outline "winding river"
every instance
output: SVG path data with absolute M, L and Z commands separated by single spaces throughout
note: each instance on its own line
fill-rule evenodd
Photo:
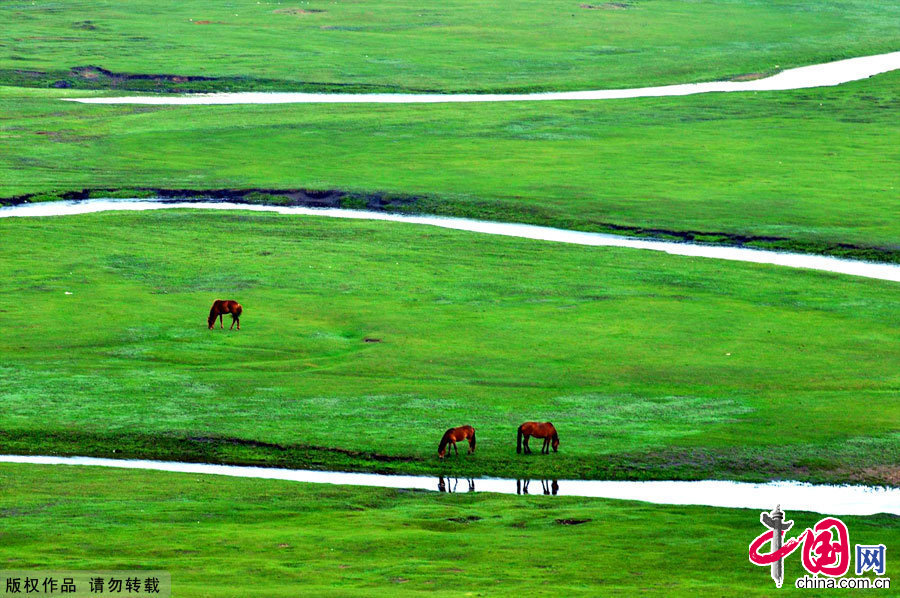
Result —
M 0 455 L 0 462 L 10 463 L 106 467 L 320 483 L 459 492 L 473 491 L 512 494 L 546 494 L 644 501 L 657 504 L 687 505 L 768 510 L 779 504 L 787 511 L 809 511 L 838 515 L 900 514 L 900 488 L 814 485 L 787 481 L 758 484 L 723 481 L 629 481 L 465 479 L 300 470 L 138 460 L 118 460 L 98 458 Z M 660 241 L 527 225 L 430 216 L 412 216 L 354 210 L 249 205 L 224 202 L 174 202 L 146 200 L 92 200 L 30 204 L 0 208 L 0 218 L 58 216 L 120 210 L 148 210 L 181 208 L 243 210 L 408 223 L 481 233 L 591 246 L 612 246 L 665 252 L 669 254 L 802 268 L 900 282 L 900 266 L 848 260 L 822 256 Z M 146 96 L 67 98 L 67 101 L 101 104 L 199 105 L 204 104 L 521 102 L 525 101 L 594 100 L 673 96 L 720 92 L 771 91 L 839 85 L 900 68 L 900 51 L 786 70 L 770 77 L 747 81 L 727 81 L 627 89 L 521 94 L 328 94 L 306 93 L 227 93 L 180 96 Z
M 451 492 L 488 492 L 506 494 L 541 494 L 642 501 L 655 504 L 684 505 L 771 510 L 778 504 L 786 511 L 806 511 L 834 515 L 871 515 L 881 513 L 900 515 L 900 488 L 851 485 L 817 485 L 788 481 L 764 483 L 748 483 L 725 481 L 605 481 L 583 480 L 522 480 L 491 478 L 477 478 L 473 479 L 322 471 L 139 460 L 124 460 L 83 457 L 29 456 L 0 455 L 0 463 L 104 467 L 314 483 Z
M 635 238 L 608 234 L 576 231 L 516 223 L 506 223 L 423 215 L 405 215 L 379 212 L 330 208 L 289 207 L 245 204 L 225 202 L 192 202 L 127 199 L 120 200 L 96 199 L 94 200 L 46 202 L 20 205 L 0 208 L 0 217 L 42 217 L 74 215 L 110 211 L 135 211 L 182 208 L 230 210 L 243 210 L 284 214 L 385 221 L 431 226 L 487 234 L 590 246 L 611 246 L 664 252 L 674 255 L 754 263 L 815 270 L 896 282 L 900 282 L 900 265 L 849 260 L 819 255 L 779 252 L 736 247 L 706 245 Z
M 198 94 L 184 95 L 108 96 L 64 99 L 75 102 L 101 104 L 203 105 L 226 104 L 329 103 L 387 103 L 396 104 L 549 101 L 599 100 L 692 95 L 696 94 L 756 91 L 775 91 L 830 86 L 867 78 L 900 68 L 900 51 L 877 55 L 860 57 L 784 70 L 770 77 L 745 81 L 722 81 L 637 88 L 518 94 L 356 94 L 253 92 Z
M 769 510 L 779 503 L 784 509 L 843 515 L 900 514 L 900 488 L 816 485 L 787 481 L 758 484 L 723 481 L 660 481 L 520 480 L 489 478 L 466 479 L 319 471 L 138 460 L 119 460 L 82 457 L 26 456 L 0 455 L 0 462 L 11 463 L 108 467 L 305 482 L 458 492 L 472 491 L 511 494 L 546 494 L 644 501 L 659 504 L 763 509 Z M 900 282 L 900 266 L 853 261 L 820 256 L 647 240 L 511 223 L 501 223 L 430 216 L 412 216 L 352 210 L 250 205 L 224 202 L 179 202 L 148 200 L 98 200 L 36 203 L 0 208 L 0 217 L 50 217 L 112 211 L 136 211 L 181 208 L 260 211 L 287 214 L 388 221 L 433 226 L 482 233 L 593 246 L 614 246 L 667 252 L 672 254 L 806 268 Z

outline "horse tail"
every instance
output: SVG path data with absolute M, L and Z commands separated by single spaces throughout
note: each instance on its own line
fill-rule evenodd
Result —
M 470 447 L 473 453 L 475 452 L 476 445 L 476 441 L 475 430 L 473 429 L 472 435 L 470 441 Z
M 522 425 L 520 425 L 517 432 L 517 453 L 521 453 L 522 448 L 522 444 L 523 434 Z
M 234 315 L 239 318 L 242 313 L 242 305 L 238 303 L 235 307 L 234 310 Z

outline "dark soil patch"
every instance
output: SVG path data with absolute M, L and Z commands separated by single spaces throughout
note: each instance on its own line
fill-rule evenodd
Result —
M 229 437 L 191 437 L 188 439 L 194 442 L 217 444 L 228 444 L 240 446 L 248 446 L 260 448 L 266 448 L 275 449 L 281 451 L 288 450 L 283 446 L 276 444 L 253 440 Z
M 273 91 L 370 93 L 374 92 L 391 93 L 425 93 L 439 91 L 434 89 L 410 88 L 397 85 L 290 80 L 257 77 L 252 74 L 244 76 L 208 76 L 161 73 L 129 73 L 112 71 L 96 65 L 74 66 L 67 70 L 41 71 L 18 69 L 0 69 L 0 84 L 15 86 L 46 88 L 50 87 L 84 89 L 109 89 L 161 93 L 202 93 L 248 91 Z M 198 25 L 227 24 L 221 21 L 198 20 L 192 22 Z
M 462 524 L 466 524 L 477 521 L 480 521 L 482 518 L 478 516 L 468 516 L 466 517 L 461 517 L 449 518 L 446 520 L 453 522 Z
M 313 447 L 302 447 L 303 449 L 324 452 L 336 453 L 353 457 L 368 459 L 381 462 L 414 462 L 420 460 L 414 457 L 392 456 L 384 455 L 376 453 L 370 453 L 345 449 L 322 447 Z
M 596 5 L 588 4 L 581 4 L 580 7 L 584 9 L 595 10 L 620 10 L 632 8 L 632 5 L 622 2 L 605 2 L 605 3 Z
M 879 466 L 864 467 L 857 471 L 846 469 L 845 472 L 849 479 L 855 482 L 868 483 L 886 483 L 893 486 L 900 486 L 900 466 L 896 465 L 881 465 Z
M 167 189 L 147 187 L 136 187 L 128 190 L 136 193 L 135 197 L 145 197 L 152 196 L 162 200 L 183 201 L 193 201 L 202 200 L 251 204 L 325 208 L 346 208 L 372 210 L 400 210 L 414 204 L 422 198 L 420 196 L 378 192 L 356 193 L 333 189 L 325 190 L 252 188 L 248 189 Z M 110 188 L 93 188 L 57 193 L 56 197 L 61 200 L 82 200 L 120 195 L 116 195 L 122 190 Z M 48 194 L 36 193 L 4 198 L 0 198 L 0 205 L 16 205 L 42 199 Z M 39 134 L 53 135 L 52 131 Z
M 766 73 L 760 72 L 756 72 L 752 73 L 748 73 L 735 76 L 730 79 L 730 81 L 738 82 L 745 81 L 749 81 L 761 79 L 770 76 Z
M 323 9 L 312 9 L 290 8 L 286 8 L 282 9 L 277 9 L 272 12 L 275 14 L 279 14 L 302 15 L 309 14 L 322 13 L 327 12 Z
M 381 339 L 375 338 L 367 337 L 363 339 L 365 343 L 381 343 L 382 341 Z
M 217 437 L 201 436 L 199 437 L 189 437 L 188 440 L 196 443 L 216 445 L 227 445 L 269 449 L 281 452 L 316 453 L 332 453 L 381 462 L 412 462 L 418 460 L 411 457 L 398 457 L 345 449 L 304 445 L 284 445 L 255 440 L 230 437 Z
M 108 80 L 115 88 L 115 84 L 127 81 L 149 81 L 181 83 L 195 81 L 211 81 L 216 79 L 212 77 L 179 75 L 171 74 L 133 74 L 113 72 L 98 66 L 89 65 L 85 66 L 75 67 L 71 69 L 71 74 L 76 77 L 91 80 L 96 80 L 103 79 Z M 202 22 L 197 20 L 196 24 L 208 24 L 209 21 Z
M 579 525 L 593 521 L 590 519 L 556 519 L 555 522 L 561 525 Z

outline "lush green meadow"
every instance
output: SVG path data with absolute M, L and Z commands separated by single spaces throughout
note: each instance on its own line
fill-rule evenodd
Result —
M 60 218 L 0 220 L 0 365 L 5 383 L 0 391 L 0 451 L 132 456 L 345 469 L 545 477 L 715 478 L 891 481 L 897 478 L 898 444 L 898 306 L 894 283 L 814 272 L 607 248 L 590 248 L 455 232 L 421 226 L 251 213 L 171 210 L 151 213 L 112 213 Z M 515 427 L 529 419 L 553 421 L 563 439 L 558 455 L 525 457 L 515 455 Z M 476 426 L 479 442 L 477 455 L 437 461 L 436 445 L 445 428 L 466 423 Z M 215 298 L 234 298 L 244 303 L 243 331 L 206 330 L 208 307 Z
M 625 479 L 725 479 L 900 484 L 900 300 L 895 283 L 818 272 L 620 249 L 580 247 L 399 224 L 230 211 L 168 210 L 52 218 L 0 218 L 0 453 L 84 455 L 470 477 Z M 570 90 L 757 78 L 790 67 L 897 50 L 900 45 L 900 3 L 883 0 L 677 0 L 341 1 L 118 1 L 0 2 L 0 204 L 83 196 L 259 190 L 254 200 L 286 201 L 280 190 L 337 190 L 341 207 L 362 207 L 368 197 L 384 198 L 383 208 L 900 261 L 900 120 L 900 72 L 820 89 L 589 102 L 404 105 L 113 106 L 61 101 L 95 94 L 260 90 L 372 92 Z M 565 497 L 446 494 L 147 472 L 0 464 L 0 562 L 4 569 L 169 569 L 178 596 L 395 595 L 757 595 L 773 591 L 769 571 L 749 564 L 746 546 L 761 530 L 758 511 L 667 506 Z M 552 420 L 561 434 L 560 452 L 549 455 L 516 455 L 515 428 L 525 420 Z M 854 542 L 896 546 L 900 532 L 897 516 L 846 517 Z M 436 446 L 445 428 L 466 423 L 477 428 L 478 452 L 437 460 Z M 208 306 L 218 297 L 243 302 L 242 331 L 206 330 Z M 789 512 L 801 529 L 820 516 Z M 801 570 L 789 561 L 786 584 Z
M 717 95 L 601 102 L 564 102 L 523 104 L 351 106 L 318 105 L 154 107 L 150 106 L 91 106 L 58 101 L 79 91 L 7 88 L 1 92 L 0 197 L 83 189 L 149 187 L 186 189 L 307 188 L 407 194 L 422 198 L 410 209 L 601 231 L 633 226 L 628 232 L 700 231 L 702 241 L 735 243 L 734 235 L 771 237 L 760 244 L 782 248 L 894 260 L 900 255 L 900 222 L 897 218 L 900 163 L 896 140 L 900 134 L 900 74 L 892 73 L 835 88 L 784 92 Z
M 695 2 L 672 0 L 625 0 L 621 2 L 566 0 L 450 0 L 439 2 L 392 0 L 380 2 L 348 1 L 134 1 L 55 1 L 0 3 L 0 82 L 41 86 L 64 83 L 76 87 L 189 90 L 236 89 L 476 90 L 497 91 L 622 87 L 752 76 L 788 67 L 896 50 L 900 39 L 900 6 L 890 0 L 854 0 L 803 2 L 784 0 L 727 0 Z M 181 79 L 125 79 L 114 75 L 181 75 Z M 114 74 L 91 69 L 79 75 L 73 67 L 97 66 Z M 184 76 L 213 78 L 209 81 L 185 81 Z
M 5 569 L 169 569 L 175 596 L 345 596 L 370 595 L 503 596 L 518 595 L 565 596 L 632 595 L 637 592 L 674 596 L 719 595 L 770 595 L 774 588 L 768 569 L 748 562 L 748 545 L 762 530 L 758 511 L 696 507 L 658 507 L 641 503 L 542 496 L 526 497 L 483 494 L 455 495 L 162 473 L 0 464 L 0 561 Z M 884 516 L 845 517 L 853 542 L 894 546 L 900 541 L 899 518 Z M 797 553 L 786 561 L 785 593 L 802 570 Z M 789 511 L 797 529 L 813 525 L 822 515 Z M 584 521 L 577 525 L 560 525 L 559 520 Z

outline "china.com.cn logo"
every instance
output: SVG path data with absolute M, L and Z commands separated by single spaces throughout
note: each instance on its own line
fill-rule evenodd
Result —
M 771 575 L 777 587 L 781 588 L 784 577 L 784 559 L 799 548 L 803 566 L 812 578 L 807 575 L 796 580 L 797 587 L 818 587 L 853 588 L 857 587 L 890 588 L 890 579 L 849 578 L 836 581 L 850 570 L 851 552 L 847 526 L 838 518 L 826 517 L 794 538 L 785 540 L 785 533 L 792 528 L 794 521 L 785 521 L 784 514 L 778 507 L 770 513 L 762 512 L 759 520 L 767 529 L 749 544 L 749 559 L 754 565 L 771 567 Z M 855 547 L 856 576 L 870 570 L 879 576 L 884 575 L 886 563 L 886 549 L 884 545 L 857 545 Z M 768 552 L 762 552 L 767 543 L 769 547 Z

